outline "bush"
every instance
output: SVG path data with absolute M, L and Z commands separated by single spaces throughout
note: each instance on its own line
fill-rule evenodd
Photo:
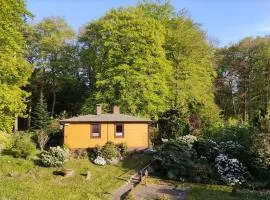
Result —
M 249 139 L 251 134 L 253 130 L 253 128 L 245 125 L 239 125 L 235 126 L 229 126 L 221 128 L 216 130 L 212 137 L 215 141 L 220 142 L 231 141 L 236 142 L 240 144 L 245 147 L 248 147 L 250 143 Z
M 213 165 L 206 160 L 204 159 L 198 159 L 195 164 L 191 174 L 192 176 L 192 181 L 199 182 L 197 183 L 212 184 L 216 184 L 220 181 L 217 181 L 219 177 L 217 171 Z
M 10 134 L 5 133 L 0 131 L 0 152 L 5 149 L 10 149 L 12 145 L 12 135 Z
M 241 162 L 240 162 L 236 159 L 229 159 L 226 155 L 222 154 L 220 154 L 215 160 L 216 165 L 219 175 L 220 173 L 221 180 L 222 180 L 229 185 L 233 186 L 233 192 L 236 192 L 236 187 L 242 184 L 246 181 L 245 175 L 247 174 L 246 169 Z
M 114 143 L 109 141 L 109 142 L 106 143 L 102 148 L 100 153 L 101 157 L 105 158 L 106 160 L 110 160 L 114 158 L 118 158 L 120 155 L 116 146 Z
M 181 141 L 169 141 L 164 144 L 157 150 L 157 154 L 155 158 L 155 162 L 154 167 L 155 172 L 162 177 L 171 179 L 175 180 L 179 180 L 183 178 L 188 179 L 192 178 L 192 171 L 194 167 L 194 164 L 193 159 L 194 153 L 192 149 L 185 143 Z
M 86 149 L 75 149 L 70 151 L 71 157 L 75 158 L 76 159 L 80 159 L 87 158 L 88 157 L 88 153 Z
M 213 162 L 214 162 L 215 158 L 220 154 L 220 150 L 218 145 L 214 140 L 207 138 L 199 138 L 199 140 L 195 142 L 193 146 L 196 152 L 199 157 L 203 157 L 207 158 L 208 161 Z
M 198 140 L 197 137 L 189 134 L 188 135 L 182 136 L 178 138 L 180 140 L 188 144 L 189 147 L 192 148 L 194 143 Z
M 27 159 L 31 156 L 35 154 L 36 152 L 36 147 L 34 143 L 33 143 L 31 138 L 30 135 L 28 135 L 24 133 L 16 133 L 13 137 L 12 146 L 10 150 L 10 153 L 15 157 L 19 157 Z
M 58 167 L 63 166 L 63 165 L 68 158 L 69 156 L 69 151 L 58 146 L 59 147 L 49 147 L 51 148 L 47 151 L 43 151 L 40 156 L 41 160 L 41 162 L 44 166 L 49 167 Z
M 88 155 L 90 160 L 93 161 L 100 155 L 101 155 L 101 147 L 97 145 L 97 146 L 93 148 L 89 148 L 87 149 Z
M 123 157 L 127 156 L 128 152 L 128 147 L 126 143 L 118 143 L 120 144 L 116 144 L 117 149 L 121 156 Z

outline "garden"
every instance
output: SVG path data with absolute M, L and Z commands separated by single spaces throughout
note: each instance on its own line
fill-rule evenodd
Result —
M 152 156 L 140 153 L 127 156 L 121 158 L 118 163 L 113 163 L 103 166 L 92 163 L 89 154 L 94 155 L 84 150 L 72 152 L 65 148 L 59 146 L 55 147 L 47 147 L 42 151 L 36 147 L 36 145 L 27 134 L 21 132 L 20 135 L 14 137 L 11 145 L 9 149 L 2 149 L 0 160 L 0 199 L 108 199 L 113 191 L 125 183 L 128 178 L 139 169 L 148 163 Z M 109 156 L 120 156 L 120 151 L 114 148 L 114 144 L 110 143 L 102 149 L 104 157 Z M 0 139 L 3 141 L 3 134 Z M 113 147 L 113 150 L 107 150 Z M 17 140 L 18 136 L 20 140 Z

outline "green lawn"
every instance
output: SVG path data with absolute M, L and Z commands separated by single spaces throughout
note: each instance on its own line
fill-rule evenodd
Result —
M 222 185 L 210 185 L 206 184 L 186 183 L 181 183 L 174 181 L 170 181 L 162 180 L 156 177 L 153 177 L 148 180 L 149 184 L 166 184 L 170 185 L 177 186 L 186 190 L 187 192 L 187 200 L 270 200 L 270 191 L 256 191 L 244 190 L 242 189 L 237 191 L 237 196 L 232 196 L 231 193 L 232 188 L 228 186 Z
M 205 200 L 203 199 L 210 200 L 217 200 L 215 199 L 222 200 L 270 200 L 270 195 L 263 192 L 257 192 L 259 191 L 254 192 L 245 190 L 241 190 L 237 192 L 239 193 L 235 197 L 231 195 L 231 187 L 226 186 L 214 185 L 193 184 L 189 184 L 189 185 L 191 189 L 188 194 L 188 200 Z
M 58 175 L 54 175 L 54 171 L 61 170 L 58 168 L 48 168 L 37 166 L 32 161 L 21 159 L 16 159 L 9 156 L 0 156 L 0 171 L 1 175 L 0 180 L 0 199 L 25 199 L 32 200 L 40 199 L 48 200 L 52 199 L 55 200 L 59 199 L 67 200 L 72 199 L 76 200 L 83 199 L 89 199 L 93 200 L 98 199 L 108 199 L 113 190 L 121 186 L 124 182 L 123 178 L 127 178 L 137 169 L 145 165 L 149 161 L 149 156 L 140 154 L 128 158 L 116 166 L 99 166 L 92 164 L 89 160 L 85 159 L 76 160 L 72 159 L 65 164 L 65 168 L 73 168 L 76 172 L 75 176 L 66 178 Z M 84 174 L 88 171 L 91 171 L 92 177 L 90 181 L 85 180 Z M 9 177 L 9 172 L 19 172 L 19 177 Z

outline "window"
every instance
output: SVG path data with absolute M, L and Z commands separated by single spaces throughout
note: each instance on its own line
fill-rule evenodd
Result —
M 101 136 L 101 128 L 100 124 L 96 123 L 92 124 L 92 130 L 91 137 L 94 138 L 100 138 Z
M 124 127 L 122 123 L 117 123 L 115 126 L 115 137 L 119 138 L 123 138 L 124 136 Z

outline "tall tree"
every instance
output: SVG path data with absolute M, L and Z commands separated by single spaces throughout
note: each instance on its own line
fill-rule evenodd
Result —
M 84 58 L 94 77 L 91 81 L 94 86 L 93 90 L 88 100 L 89 104 L 85 105 L 83 111 L 89 112 L 95 103 L 103 103 L 108 110 L 112 105 L 119 105 L 124 112 L 146 116 L 157 116 L 157 113 L 166 109 L 169 89 L 168 86 L 168 81 L 171 74 L 171 66 L 167 60 L 163 47 L 165 40 L 165 28 L 159 21 L 147 15 L 139 9 L 133 8 L 121 8 L 116 10 L 112 10 L 103 17 L 87 25 L 80 38 L 83 46 L 82 54 L 86 56 Z
M 25 26 L 25 18 L 30 15 L 25 6 L 25 2 L 22 0 L 11 0 L 7 1 L 3 0 L 0 0 L 0 69 L 0 130 L 8 132 L 11 132 L 13 127 L 15 117 L 23 114 L 26 108 L 25 102 L 28 95 L 29 94 L 20 88 L 27 84 L 28 79 L 31 74 L 32 69 L 28 62 L 24 58 L 24 52 L 25 42 L 23 37 L 22 32 Z
M 50 119 L 49 114 L 47 110 L 47 105 L 46 100 L 45 100 L 42 92 L 41 92 L 39 101 L 36 106 L 33 112 L 33 128 L 37 129 L 46 130 L 50 122 Z
M 49 17 L 42 20 L 41 22 L 30 27 L 26 33 L 27 42 L 28 46 L 27 59 L 34 64 L 35 68 L 32 78 L 32 83 L 29 87 L 30 91 L 35 92 L 39 91 L 39 94 L 35 93 L 33 97 L 37 99 L 40 95 L 42 93 L 46 94 L 45 91 L 48 91 L 49 94 L 45 95 L 46 99 L 51 100 L 50 106 L 51 108 L 51 116 L 54 116 L 55 112 L 55 108 L 57 97 L 57 92 L 59 88 L 59 84 L 58 79 L 64 69 L 69 67 L 64 65 L 68 63 L 63 61 L 63 55 L 68 47 L 67 46 L 71 45 L 74 38 L 75 34 L 71 27 L 67 24 L 63 18 L 57 17 Z
M 173 75 L 171 83 L 171 93 L 170 100 L 172 108 L 181 108 L 189 113 L 190 123 L 196 123 L 193 125 L 200 123 L 202 128 L 212 127 L 219 124 L 219 110 L 214 100 L 214 91 L 213 84 L 216 74 L 212 60 L 213 56 L 213 50 L 206 39 L 205 34 L 198 25 L 184 15 L 180 15 L 171 19 L 168 23 L 168 28 L 165 47 L 167 54 L 167 58 L 171 61 L 173 68 Z
M 268 103 L 270 99 L 269 95 L 270 89 L 270 64 L 269 66 L 270 58 L 270 37 L 246 38 L 242 40 L 237 44 L 222 49 L 217 53 L 218 61 L 218 67 L 219 77 L 217 86 L 219 89 L 216 96 L 217 101 L 221 106 L 226 117 L 235 117 L 244 122 L 251 123 L 258 113 L 259 112 L 266 112 Z M 224 95 L 224 90 L 228 94 L 226 98 Z M 227 101 L 222 100 L 223 98 L 228 99 Z M 231 107 L 235 108 L 232 111 Z

